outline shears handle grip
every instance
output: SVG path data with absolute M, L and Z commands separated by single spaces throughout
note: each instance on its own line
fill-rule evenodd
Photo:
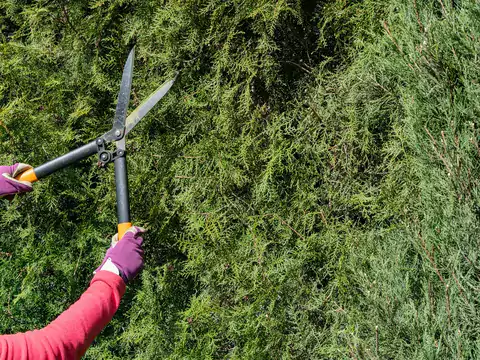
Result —
M 27 181 L 33 183 L 37 181 L 38 181 L 37 175 L 35 173 L 34 169 L 28 169 L 17 176 L 15 179 L 19 181 Z
M 132 227 L 132 223 L 128 222 L 124 222 L 126 223 L 122 223 L 118 224 L 118 239 L 121 240 L 125 234 L 128 228 Z

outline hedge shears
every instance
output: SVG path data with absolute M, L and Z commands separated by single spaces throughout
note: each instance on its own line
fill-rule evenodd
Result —
M 130 218 L 130 213 L 126 155 L 126 136 L 169 90 L 172 86 L 176 78 L 171 79 L 160 86 L 127 117 L 127 111 L 130 99 L 134 61 L 134 47 L 129 54 L 124 67 L 112 129 L 93 141 L 68 153 L 39 166 L 21 173 L 16 179 L 22 181 L 35 182 L 55 172 L 92 155 L 97 153 L 99 167 L 103 167 L 114 161 L 118 223 L 118 235 L 120 240 L 131 225 Z M 106 145 L 116 141 L 116 148 L 113 152 L 106 149 Z

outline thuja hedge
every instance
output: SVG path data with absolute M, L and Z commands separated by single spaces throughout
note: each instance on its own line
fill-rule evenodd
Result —
M 130 46 L 137 47 L 131 109 L 172 74 L 181 71 L 174 88 L 127 139 L 133 222 L 147 227 L 145 271 L 128 289 L 119 312 L 87 353 L 86 359 L 276 359 L 337 358 L 428 359 L 475 358 L 479 356 L 480 317 L 478 313 L 480 210 L 479 202 L 480 30 L 480 5 L 472 0 L 261 1 L 47 0 L 7 0 L 0 3 L 0 161 L 4 164 L 20 161 L 38 165 L 95 138 L 111 126 L 122 67 Z M 113 169 L 99 170 L 91 158 L 37 183 L 33 193 L 0 204 L 0 333 L 14 333 L 44 326 L 75 301 L 87 286 L 116 226 Z

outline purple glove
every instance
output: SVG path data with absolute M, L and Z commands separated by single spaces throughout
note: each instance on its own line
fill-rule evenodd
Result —
M 14 178 L 26 170 L 31 169 L 30 165 L 19 163 L 17 163 L 11 166 L 0 166 L 0 197 L 5 197 L 8 199 L 12 199 L 15 194 L 32 191 L 32 183 L 25 181 L 19 181 Z
M 125 233 L 120 242 L 118 239 L 118 233 L 112 239 L 112 245 L 107 251 L 102 264 L 96 269 L 95 273 L 101 270 L 105 270 L 113 272 L 121 276 L 126 284 L 136 276 L 140 272 L 143 267 L 143 256 L 144 252 L 142 248 L 143 239 L 141 236 L 146 230 L 139 227 L 131 226 Z

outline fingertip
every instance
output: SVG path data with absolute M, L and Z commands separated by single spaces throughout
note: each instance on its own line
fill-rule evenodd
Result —
M 142 246 L 144 240 L 143 237 L 139 236 L 134 236 L 134 240 L 133 238 L 134 241 L 137 245 Z
M 146 232 L 148 230 L 142 227 L 136 226 L 133 227 L 136 229 L 136 233 L 140 233 L 142 234 Z
M 113 248 L 117 245 L 118 241 L 118 233 L 116 233 L 116 234 L 112 236 L 111 243 L 111 247 Z

